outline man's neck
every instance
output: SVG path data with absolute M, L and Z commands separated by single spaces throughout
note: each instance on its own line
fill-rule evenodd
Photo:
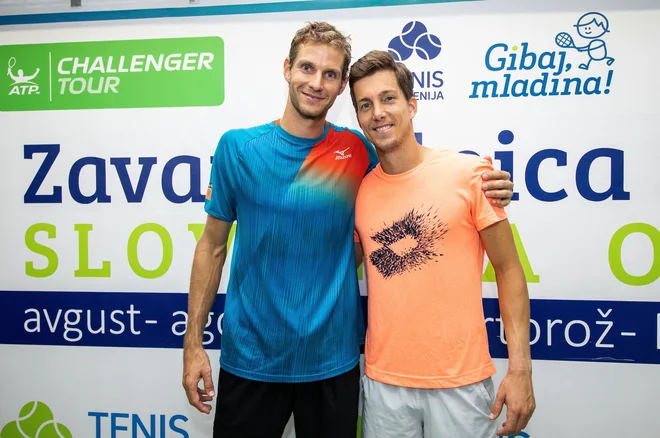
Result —
M 382 170 L 389 175 L 395 175 L 404 173 L 413 169 L 422 163 L 427 156 L 429 149 L 422 146 L 414 138 L 399 145 L 395 148 L 385 153 L 378 152 L 378 154 Z
M 302 117 L 289 101 L 288 101 L 283 115 L 280 121 L 280 126 L 288 133 L 294 136 L 304 138 L 316 138 L 323 135 L 325 127 L 325 117 L 318 119 L 310 119 Z

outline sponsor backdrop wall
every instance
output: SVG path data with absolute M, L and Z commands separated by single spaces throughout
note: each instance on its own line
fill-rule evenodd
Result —
M 0 280 L 0 438 L 208 437 L 213 420 L 189 407 L 181 386 L 182 336 L 186 327 L 186 296 L 193 251 L 206 219 L 202 207 L 215 145 L 224 130 L 264 123 L 280 117 L 287 97 L 281 68 L 293 33 L 308 20 L 328 20 L 352 36 L 355 58 L 374 48 L 387 49 L 412 69 L 419 108 L 414 127 L 424 145 L 493 156 L 496 165 L 513 173 L 517 195 L 508 210 L 532 299 L 531 339 L 538 410 L 520 438 L 660 436 L 653 412 L 660 386 L 660 181 L 657 174 L 660 109 L 657 82 L 660 9 L 649 2 L 586 2 L 528 4 L 495 0 L 394 6 L 408 2 L 282 2 L 278 4 L 132 12 L 0 17 L 0 66 L 8 72 L 0 76 L 2 214 Z M 506 370 L 506 342 L 499 315 L 493 269 L 485 262 L 482 282 L 486 320 L 498 384 Z M 227 268 L 204 337 L 217 378 Z M 339 99 L 328 117 L 337 124 L 358 128 L 348 94 Z M 345 9 L 368 4 L 391 5 Z

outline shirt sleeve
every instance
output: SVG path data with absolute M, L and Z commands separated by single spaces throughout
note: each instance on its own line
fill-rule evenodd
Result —
M 372 171 L 376 167 L 379 162 L 379 159 L 375 148 L 366 138 L 362 133 L 356 130 L 351 129 L 351 132 L 355 133 L 362 141 L 366 149 L 369 161 L 367 169 L 364 175 L 365 175 Z
M 369 157 L 369 166 L 366 172 L 365 171 L 365 175 L 372 171 L 379 163 L 379 159 L 376 151 L 374 146 L 368 141 L 364 137 L 365 146 L 367 150 Z
M 235 137 L 231 131 L 227 131 L 221 138 L 216 148 L 212 161 L 210 181 L 207 189 L 205 201 L 205 211 L 209 214 L 225 222 L 234 222 L 236 219 L 236 188 L 238 187 L 237 180 L 237 150 Z
M 479 159 L 474 166 L 472 172 L 469 189 L 470 195 L 472 220 L 478 232 L 498 222 L 507 218 L 506 212 L 503 207 L 496 206 L 492 205 L 490 199 L 486 197 L 483 188 L 484 181 L 482 175 L 486 172 L 494 170 L 493 166 L 484 159 Z

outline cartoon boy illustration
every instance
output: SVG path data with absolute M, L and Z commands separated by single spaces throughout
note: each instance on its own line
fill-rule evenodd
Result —
M 605 60 L 608 66 L 612 64 L 615 60 L 614 58 L 607 56 L 607 49 L 605 41 L 599 38 L 609 32 L 609 24 L 608 20 L 603 14 L 596 12 L 590 12 L 581 16 L 575 25 L 578 33 L 583 39 L 592 40 L 585 46 L 580 47 L 574 46 L 579 51 L 584 52 L 586 51 L 589 57 L 589 62 L 578 65 L 580 69 L 588 70 L 592 61 L 601 61 Z

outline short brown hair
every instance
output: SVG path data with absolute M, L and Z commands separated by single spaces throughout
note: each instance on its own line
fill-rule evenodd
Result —
M 328 45 L 344 53 L 344 63 L 342 69 L 342 80 L 346 79 L 351 59 L 351 42 L 350 37 L 344 35 L 333 26 L 326 22 L 308 22 L 305 26 L 297 31 L 291 42 L 289 54 L 289 59 L 292 65 L 297 56 L 300 45 L 308 43 Z
M 357 112 L 357 104 L 354 91 L 354 84 L 358 81 L 374 74 L 380 71 L 392 71 L 395 75 L 399 86 L 407 102 L 413 97 L 413 79 L 412 74 L 406 66 L 400 62 L 396 62 L 388 52 L 377 50 L 373 50 L 368 53 L 359 59 L 351 66 L 349 80 L 350 93 L 354 108 Z

